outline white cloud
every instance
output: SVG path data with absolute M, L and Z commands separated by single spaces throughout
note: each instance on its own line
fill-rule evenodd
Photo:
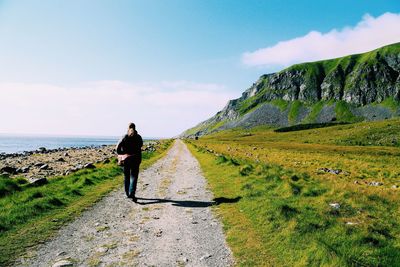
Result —
M 132 84 L 119 81 L 96 81 L 68 87 L 48 84 L 0 83 L 0 132 L 19 133 L 34 133 L 80 135 L 122 135 L 129 121 L 136 122 L 138 129 L 143 136 L 166 137 L 177 135 L 184 130 L 213 115 L 226 104 L 228 100 L 235 97 L 222 86 L 215 84 L 204 84 L 185 81 L 156 83 L 152 84 Z
M 243 54 L 242 59 L 243 63 L 250 66 L 258 66 L 262 65 L 271 66 L 285 66 L 296 63 L 339 57 L 351 54 L 366 52 L 391 43 L 400 42 L 400 14 L 386 13 L 375 18 L 367 14 L 363 18 L 355 27 L 346 27 L 340 30 L 334 29 L 327 33 L 323 33 L 316 31 L 312 31 L 304 36 L 285 41 L 280 42 L 273 46 L 259 49 L 252 52 L 247 52 Z

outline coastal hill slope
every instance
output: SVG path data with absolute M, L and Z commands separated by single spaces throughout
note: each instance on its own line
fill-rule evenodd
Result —
M 281 127 L 304 123 L 349 122 L 376 120 L 384 119 L 400 115 L 400 43 L 395 43 L 366 53 L 351 55 L 339 58 L 293 65 L 279 72 L 263 75 L 237 99 L 230 100 L 226 106 L 213 117 L 184 132 L 183 136 L 202 135 L 221 130 L 239 127 L 252 127 L 264 124 Z

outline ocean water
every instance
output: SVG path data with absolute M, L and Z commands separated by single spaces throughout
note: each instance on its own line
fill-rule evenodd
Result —
M 68 137 L 46 136 L 22 136 L 4 135 L 0 135 L 0 153 L 11 153 L 36 150 L 41 147 L 45 147 L 46 149 L 50 149 L 70 147 L 100 146 L 103 145 L 115 145 L 118 141 L 120 137 Z

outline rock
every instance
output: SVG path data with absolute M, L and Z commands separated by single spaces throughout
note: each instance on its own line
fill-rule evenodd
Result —
M 1 167 L 0 172 L 5 172 L 11 174 L 16 174 L 17 172 L 17 168 L 9 166 L 6 166 L 2 168 Z
M 41 186 L 47 184 L 48 182 L 47 178 L 40 178 L 38 179 L 37 179 L 31 183 L 32 185 L 37 186 Z
M 340 204 L 338 203 L 330 203 L 329 206 L 330 206 L 334 209 L 339 209 L 340 208 Z
M 373 186 L 381 186 L 384 184 L 381 182 L 371 181 L 373 182 L 369 182 L 368 185 Z
M 319 168 L 318 171 L 329 173 L 335 174 L 337 175 L 343 172 L 341 169 L 335 169 L 323 168 Z
M 36 167 L 41 167 L 41 166 L 46 164 L 39 162 L 38 162 L 33 165 Z
M 49 166 L 47 164 L 43 164 L 40 168 L 41 170 L 45 170 L 49 169 Z
M 96 168 L 94 164 L 92 163 L 88 163 L 83 166 L 83 167 L 89 169 L 95 169 Z
M 26 173 L 29 172 L 30 168 L 29 166 L 24 166 L 26 167 L 22 167 L 21 170 L 22 173 Z
M 73 266 L 73 262 L 67 259 L 62 259 L 64 260 L 60 260 L 53 264 L 52 267 L 64 267 Z
M 57 253 L 57 257 L 64 256 L 67 254 L 65 251 L 61 251 Z
M 68 157 L 70 155 L 66 152 L 62 155 L 64 155 L 64 157 Z
M 200 261 L 207 259 L 213 256 L 211 254 L 207 254 L 203 256 L 200 258 Z
M 399 186 L 398 185 L 394 185 L 390 188 L 395 189 L 399 188 Z
M 156 237 L 161 237 L 163 232 L 160 228 L 155 234 Z
M 111 161 L 108 159 L 106 159 L 102 162 L 105 164 L 109 163 Z
M 59 162 L 65 162 L 65 159 L 61 157 L 56 160 Z
M 42 147 L 38 148 L 38 151 L 43 153 L 44 152 L 48 151 L 47 150 L 45 147 Z
M 179 267 L 179 264 L 186 263 L 190 262 L 189 261 L 189 259 L 185 257 L 181 257 L 181 259 L 180 257 L 177 261 Z
M 83 165 L 81 164 L 77 164 L 79 165 L 76 165 L 74 169 L 75 171 L 79 170 L 83 168 Z

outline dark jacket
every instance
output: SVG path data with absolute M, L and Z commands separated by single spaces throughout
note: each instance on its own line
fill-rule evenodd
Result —
M 136 133 L 132 136 L 125 135 L 119 142 L 117 145 L 117 154 L 127 154 L 135 156 L 141 158 L 141 148 L 143 144 L 143 141 L 141 136 L 135 132 Z

